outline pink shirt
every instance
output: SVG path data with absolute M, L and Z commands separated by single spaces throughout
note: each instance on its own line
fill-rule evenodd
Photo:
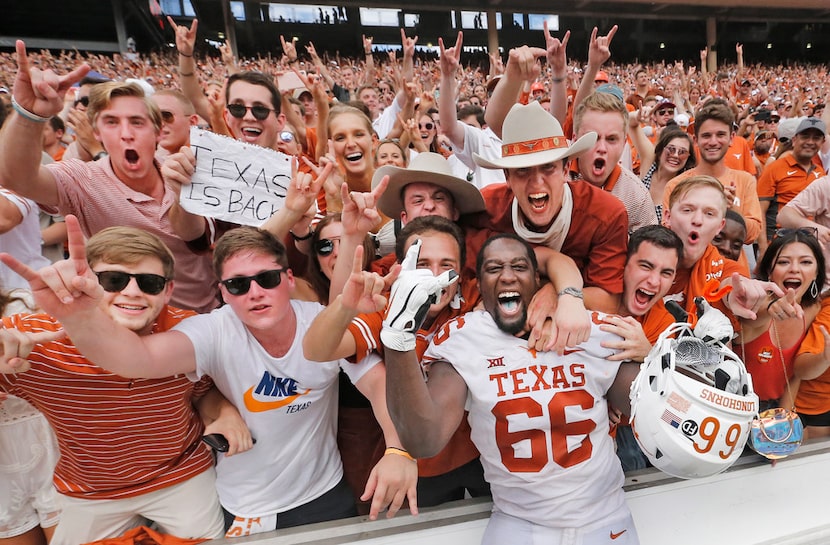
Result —
M 48 213 L 72 214 L 78 217 L 82 231 L 88 237 L 108 227 L 117 226 L 127 226 L 141 229 L 156 235 L 168 246 L 175 258 L 175 285 L 171 305 L 206 313 L 217 306 L 215 289 L 216 281 L 212 268 L 210 253 L 195 253 L 188 248 L 183 240 L 174 234 L 168 213 L 176 200 L 176 194 L 166 186 L 161 203 L 146 194 L 132 190 L 116 177 L 108 157 L 94 162 L 83 162 L 79 160 L 68 160 L 46 166 L 55 177 L 58 193 L 58 207 L 41 207 Z

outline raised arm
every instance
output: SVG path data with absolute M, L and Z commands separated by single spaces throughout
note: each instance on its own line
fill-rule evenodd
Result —
M 505 117 L 516 102 L 523 84 L 535 81 L 541 70 L 538 59 L 548 54 L 545 49 L 523 46 L 510 50 L 504 75 L 496 86 L 485 111 L 485 117 L 488 127 L 501 138 L 503 124 Z
M 574 99 L 573 105 L 574 111 L 585 97 L 586 98 L 593 90 L 595 80 L 597 73 L 603 64 L 611 58 L 610 45 L 618 29 L 618 25 L 614 25 L 606 36 L 597 36 L 597 27 L 593 28 L 589 42 L 588 61 L 580 86 Z
M 439 85 L 439 118 L 443 132 L 447 136 L 454 147 L 464 148 L 464 129 L 462 123 L 457 119 L 456 96 L 456 75 L 459 69 L 460 55 L 463 43 L 463 32 L 459 31 L 455 45 L 446 49 L 443 38 L 438 37 L 440 53 L 439 65 L 441 72 L 441 77 Z
M 41 167 L 43 125 L 50 117 L 62 111 L 64 95 L 72 85 L 80 80 L 91 68 L 84 63 L 67 74 L 59 75 L 51 71 L 30 67 L 24 42 L 18 39 L 16 46 L 18 69 L 12 93 L 12 104 L 14 112 L 7 120 L 0 134 L 0 182 L 4 187 L 42 204 L 52 205 L 57 204 L 58 194 L 55 178 L 48 169 Z
M 191 101 L 197 114 L 207 121 L 211 118 L 210 105 L 198 81 L 197 66 L 194 58 L 195 46 L 198 24 L 198 20 L 194 18 L 189 28 L 182 25 L 177 25 L 172 17 L 168 16 L 168 22 L 174 30 L 178 59 L 179 82 L 181 86 L 182 93 Z
M 180 238 L 185 241 L 194 241 L 204 234 L 206 228 L 205 217 L 186 211 L 179 203 L 178 198 L 184 185 L 189 185 L 196 166 L 196 159 L 189 145 L 181 148 L 180 152 L 172 154 L 165 159 L 161 171 L 165 184 L 173 190 L 177 197 L 169 212 L 169 217 L 173 231 Z
M 376 187 L 370 192 L 363 193 L 355 191 L 349 191 L 346 183 L 341 184 L 341 199 L 343 204 L 341 220 L 343 230 L 338 254 L 344 257 L 354 255 L 362 245 L 367 234 L 378 227 L 381 221 L 381 217 L 376 207 L 378 201 L 385 191 L 389 180 L 388 176 L 384 176 Z M 330 291 L 329 300 L 331 301 L 341 293 L 352 272 L 351 263 L 348 259 L 338 259 L 334 267 L 330 281 Z
M 69 214 L 66 218 L 70 257 L 36 272 L 8 254 L 0 254 L 0 261 L 28 281 L 36 303 L 47 313 L 59 320 L 79 351 L 92 362 L 123 377 L 159 378 L 194 371 L 196 366 L 194 348 L 188 337 L 182 333 L 173 331 L 140 337 L 132 331 L 118 324 L 99 307 L 104 291 L 87 262 L 84 239 L 77 218 Z
M 550 112 L 564 127 L 567 115 L 567 100 L 568 96 L 567 87 L 567 59 L 566 50 L 570 35 L 569 29 L 565 34 L 561 41 L 550 34 L 547 21 L 543 23 L 546 42 L 547 61 L 551 69 Z
M 316 211 L 316 199 L 326 179 L 334 167 L 332 163 L 327 164 L 312 174 L 299 172 L 298 165 L 298 160 L 295 156 L 291 161 L 292 180 L 289 185 L 283 207 L 271 216 L 261 227 L 274 235 L 277 239 L 282 240 L 292 231 L 298 236 L 305 235 L 307 230 L 300 231 L 294 230 L 298 223 L 305 217 L 309 224 L 314 215 L 312 208 Z

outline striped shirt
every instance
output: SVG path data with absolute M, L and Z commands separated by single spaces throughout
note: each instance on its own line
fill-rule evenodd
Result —
M 175 193 L 167 186 L 161 202 L 146 194 L 133 190 L 118 179 L 113 170 L 109 158 L 93 162 L 83 162 L 79 160 L 66 160 L 46 166 L 57 180 L 58 202 L 56 207 L 41 207 L 48 213 L 72 214 L 77 217 L 84 235 L 88 237 L 108 227 L 117 226 L 135 227 L 157 235 L 169 248 L 175 257 L 175 285 L 171 304 L 201 312 L 208 312 L 217 306 L 215 287 L 216 281 L 212 268 L 210 252 L 197 253 L 188 248 L 185 242 L 174 233 L 169 213 L 177 198 Z
M 204 428 L 191 403 L 206 392 L 213 383 L 209 379 L 194 383 L 182 375 L 158 379 L 130 379 L 118 376 L 93 364 L 81 355 L 68 339 L 37 345 L 28 358 L 32 368 L 25 373 L 0 375 L 0 389 L 27 400 L 44 414 L 57 435 L 61 454 L 54 476 L 55 487 L 63 494 L 84 499 L 115 499 L 131 497 L 155 491 L 190 479 L 213 466 L 211 455 L 200 441 Z M 3 327 L 32 332 L 55 331 L 61 327 L 57 320 L 45 314 L 11 316 L 3 319 Z M 165 331 L 194 313 L 166 306 L 157 320 L 152 332 Z

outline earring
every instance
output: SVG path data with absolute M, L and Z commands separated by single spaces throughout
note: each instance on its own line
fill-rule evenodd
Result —
M 819 291 L 816 283 L 814 279 L 811 283 L 810 292 L 810 294 L 813 299 L 817 299 L 819 294 Z

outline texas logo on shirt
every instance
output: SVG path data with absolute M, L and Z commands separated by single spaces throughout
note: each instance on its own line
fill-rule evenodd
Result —
M 284 377 L 275 377 L 265 370 L 258 385 L 247 390 L 243 396 L 246 409 L 252 412 L 263 412 L 282 408 L 290 405 L 302 396 L 307 394 L 312 390 L 306 389 L 302 392 L 298 392 L 298 385 L 295 379 Z

